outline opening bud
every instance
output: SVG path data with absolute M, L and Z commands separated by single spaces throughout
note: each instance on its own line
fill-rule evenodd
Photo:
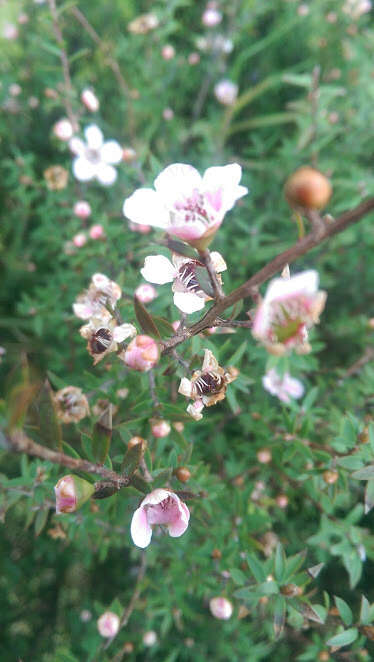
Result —
M 149 336 L 145 335 L 138 335 L 129 344 L 125 352 L 121 353 L 120 358 L 122 358 L 127 366 L 133 369 L 144 372 L 148 371 L 156 365 L 159 359 L 159 351 L 158 346 L 155 340 Z
M 170 434 L 171 428 L 170 424 L 167 421 L 159 419 L 152 419 L 151 422 L 151 430 L 153 435 L 157 438 L 162 438 L 167 436 Z
M 74 512 L 84 504 L 92 495 L 94 491 L 94 485 L 79 477 L 71 475 L 67 475 L 60 479 L 54 488 L 56 499 L 56 512 L 57 514 Z
M 209 605 L 210 610 L 213 616 L 218 619 L 223 620 L 227 620 L 231 618 L 233 611 L 233 607 L 231 602 L 227 598 L 223 597 L 215 597 L 210 600 Z

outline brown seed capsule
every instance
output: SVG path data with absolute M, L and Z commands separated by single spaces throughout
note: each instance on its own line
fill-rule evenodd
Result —
M 214 560 L 219 560 L 222 558 L 222 554 L 220 550 L 217 548 L 216 548 L 212 550 L 211 555 Z
M 284 190 L 286 199 L 292 208 L 319 209 L 325 207 L 331 197 L 332 191 L 331 184 L 327 177 L 317 170 L 308 166 L 304 166 L 295 171 L 286 182 Z
M 362 431 L 362 432 L 358 434 L 358 439 L 360 443 L 364 443 L 365 444 L 369 442 L 369 430 L 366 426 Z
M 333 484 L 338 480 L 339 476 L 338 472 L 330 470 L 326 470 L 323 474 L 323 480 L 328 484 Z
M 184 467 L 178 467 L 175 472 L 175 474 L 179 481 L 184 483 L 188 482 L 191 477 L 191 473 L 188 468 Z

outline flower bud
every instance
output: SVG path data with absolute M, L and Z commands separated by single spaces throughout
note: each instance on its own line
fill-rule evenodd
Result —
M 188 468 L 184 467 L 178 467 L 175 472 L 175 474 L 179 481 L 184 483 L 188 482 L 191 476 L 191 473 Z
M 238 92 L 238 86 L 234 82 L 225 79 L 217 83 L 214 88 L 214 93 L 218 101 L 223 105 L 229 106 L 234 104 L 237 98 Z
M 135 150 L 133 148 L 124 146 L 123 151 L 123 161 L 127 163 L 131 163 L 137 158 L 137 154 Z
M 157 643 L 157 636 L 156 632 L 152 631 L 148 631 L 144 633 L 143 638 L 143 644 L 148 647 L 151 647 Z
M 147 445 L 147 441 L 143 438 L 139 436 L 133 436 L 129 441 L 127 445 L 127 446 L 129 450 L 135 446 L 141 443 L 143 451 L 146 449 Z
M 167 61 L 173 59 L 175 55 L 175 51 L 174 47 L 170 44 L 165 44 L 167 45 L 164 45 L 161 52 L 163 59 Z
M 99 101 L 96 96 L 91 90 L 87 88 L 82 91 L 81 96 L 81 101 L 90 112 L 97 112 L 99 108 L 100 104 Z
M 124 654 L 131 654 L 134 650 L 134 645 L 132 642 L 128 641 L 129 642 L 125 642 L 122 649 Z
M 73 238 L 73 244 L 78 248 L 83 247 L 87 242 L 87 237 L 85 233 L 77 233 Z
M 141 303 L 145 304 L 149 303 L 154 300 L 157 296 L 157 291 L 152 285 L 147 283 L 143 283 L 137 287 L 134 294 L 141 302 Z
M 53 132 L 56 137 L 62 141 L 69 141 L 73 134 L 73 127 L 71 123 L 68 119 L 64 118 L 54 124 L 53 128 Z
M 214 560 L 220 560 L 222 558 L 222 554 L 220 550 L 216 548 L 214 550 L 213 548 L 211 555 Z
M 151 430 L 153 435 L 157 438 L 163 438 L 169 435 L 171 430 L 171 426 L 170 425 L 167 421 L 159 419 L 152 419 L 151 422 Z
M 189 65 L 193 66 L 197 65 L 200 61 L 200 57 L 199 53 L 195 52 L 191 52 L 188 56 L 188 61 Z
M 259 450 L 256 455 L 259 462 L 265 464 L 269 463 L 272 459 L 272 455 L 270 450 L 266 448 Z
M 180 433 L 183 432 L 184 428 L 184 423 L 180 421 L 177 421 L 173 423 L 173 426 L 176 431 Z
M 90 238 L 96 240 L 101 240 L 106 238 L 105 230 L 101 224 L 95 224 L 90 228 L 89 233 Z
M 87 481 L 77 476 L 67 475 L 60 479 L 54 488 L 56 499 L 56 514 L 75 512 L 79 508 L 90 498 L 94 491 L 94 486 Z
M 326 484 L 333 484 L 338 480 L 339 476 L 338 472 L 336 471 L 330 470 L 326 470 L 323 474 L 323 480 L 324 480 Z
M 276 497 L 276 502 L 278 506 L 279 507 L 283 509 L 287 508 L 289 502 L 287 496 L 283 494 L 281 494 Z
M 332 192 L 331 184 L 327 177 L 317 170 L 309 166 L 305 166 L 300 168 L 290 176 L 285 185 L 284 192 L 287 200 L 291 207 L 311 209 L 321 209 L 326 206 L 331 196 Z
M 91 214 L 92 212 L 90 204 L 87 201 L 83 200 L 78 200 L 74 205 L 74 206 L 73 210 L 75 215 L 79 218 L 83 220 L 87 219 Z
M 330 658 L 331 659 L 328 651 L 321 651 L 318 656 L 318 662 L 329 662 Z
M 218 619 L 223 620 L 227 620 L 231 618 L 233 612 L 233 608 L 232 604 L 229 600 L 224 597 L 215 597 L 210 600 L 209 605 L 210 610 L 213 616 Z
M 214 27 L 218 25 L 222 20 L 222 14 L 214 7 L 207 7 L 202 16 L 202 22 L 205 27 Z
M 130 343 L 125 351 L 120 356 L 124 361 L 127 366 L 135 370 L 146 372 L 153 368 L 157 363 L 159 359 L 159 351 L 158 346 L 155 340 L 149 336 L 145 335 L 137 335 Z
M 162 115 L 164 120 L 169 121 L 173 119 L 174 117 L 174 112 L 171 107 L 166 107 L 163 111 Z
M 358 441 L 365 444 L 369 442 L 369 431 L 368 427 L 365 427 L 358 435 Z
M 97 622 L 98 631 L 102 637 L 109 638 L 116 636 L 119 630 L 120 624 L 120 620 L 117 614 L 109 611 L 101 615 Z

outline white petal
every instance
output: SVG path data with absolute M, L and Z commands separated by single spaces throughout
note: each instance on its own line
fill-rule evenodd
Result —
M 216 359 L 211 351 L 205 348 L 204 353 L 204 358 L 203 362 L 202 369 L 203 372 L 210 371 L 217 371 L 219 367 L 219 365 Z
M 149 282 L 161 285 L 167 283 L 172 282 L 176 275 L 176 270 L 169 259 L 161 255 L 149 256 L 145 258 L 144 267 L 140 270 L 143 278 Z
M 192 384 L 191 380 L 190 380 L 185 377 L 183 379 L 182 377 L 178 390 L 178 392 L 186 397 L 191 397 L 192 393 Z
M 190 314 L 200 310 L 205 306 L 205 299 L 193 293 L 181 292 L 175 292 L 173 297 L 175 306 L 177 306 L 183 313 Z
M 98 180 L 102 185 L 106 186 L 110 186 L 116 181 L 117 177 L 117 172 L 115 168 L 111 165 L 102 162 L 96 166 L 96 170 L 95 175 Z
M 134 223 L 151 225 L 155 227 L 166 228 L 169 222 L 169 214 L 158 194 L 153 189 L 145 188 L 139 188 L 131 196 L 124 201 L 123 209 L 123 213 L 128 219 Z
M 155 180 L 154 184 L 156 191 L 160 194 L 167 205 L 173 205 L 174 202 L 189 197 L 195 189 L 200 189 L 202 180 L 198 171 L 193 167 L 187 164 L 176 163 L 165 168 L 158 176 Z
M 69 147 L 73 154 L 78 155 L 82 155 L 84 154 L 86 150 L 86 146 L 84 142 L 79 138 L 75 136 L 74 136 L 70 139 L 69 143 Z
M 225 261 L 220 253 L 214 250 L 211 254 L 211 259 L 216 273 L 220 273 L 228 269 Z
M 100 273 L 96 273 L 92 276 L 91 281 L 92 279 L 92 284 L 98 289 L 103 289 L 109 286 L 110 282 L 110 279 L 105 275 Z
M 293 398 L 297 399 L 303 396 L 304 391 L 304 387 L 302 383 L 297 379 L 290 376 L 288 372 L 284 376 L 283 387 L 286 392 Z
M 268 287 L 264 301 L 266 305 L 273 301 L 273 300 L 298 294 L 313 294 L 317 291 L 318 285 L 318 273 L 314 270 L 308 270 L 293 276 L 288 280 L 281 278 L 277 278 L 271 281 Z
M 74 175 L 78 180 L 83 182 L 92 180 L 96 173 L 96 169 L 94 165 L 87 159 L 83 156 L 80 156 L 74 159 L 72 167 Z
M 89 148 L 95 150 L 100 149 L 103 143 L 103 135 L 100 129 L 96 125 L 92 124 L 87 127 L 84 132 Z
M 141 548 L 146 548 L 150 543 L 152 536 L 152 529 L 148 522 L 145 508 L 141 506 L 134 512 L 131 523 L 131 536 L 134 544 Z
M 113 334 L 113 338 L 115 342 L 123 342 L 126 338 L 132 337 L 136 335 L 137 331 L 133 324 L 125 323 L 114 329 Z
M 110 164 L 119 164 L 122 160 L 123 154 L 123 150 L 117 141 L 111 140 L 104 143 L 101 148 L 100 153 L 102 160 Z

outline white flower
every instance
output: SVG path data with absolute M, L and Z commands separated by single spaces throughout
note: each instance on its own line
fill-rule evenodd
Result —
M 148 281 L 157 284 L 162 284 L 173 282 L 172 290 L 174 293 L 174 304 L 184 313 L 189 314 L 203 309 L 205 302 L 212 298 L 203 291 L 196 277 L 196 267 L 204 268 L 204 265 L 197 260 L 191 258 L 187 258 L 177 254 L 173 254 L 172 258 L 172 262 L 167 258 L 161 255 L 146 257 L 144 267 L 141 271 L 142 276 Z M 225 261 L 218 252 L 212 252 L 211 257 L 215 270 L 217 274 L 227 269 Z
M 220 167 L 207 168 L 202 178 L 196 169 L 187 164 L 176 163 L 169 166 L 160 173 L 154 182 L 155 190 L 148 188 L 137 189 L 124 203 L 123 213 L 132 223 L 145 224 L 161 228 L 170 234 L 174 235 L 187 242 L 200 248 L 206 247 L 221 224 L 227 211 L 232 209 L 236 201 L 248 192 L 247 188 L 239 185 L 241 177 L 241 167 L 235 163 Z
M 298 380 L 294 378 L 286 371 L 281 377 L 274 368 L 266 373 L 262 379 L 263 387 L 271 394 L 278 397 L 282 402 L 289 403 L 292 398 L 297 399 L 303 396 L 304 390 L 303 384 Z
M 123 154 L 121 146 L 115 140 L 103 141 L 103 135 L 100 129 L 95 125 L 89 125 L 84 131 L 86 142 L 75 136 L 69 141 L 70 150 L 77 156 L 73 161 L 72 169 L 75 176 L 78 180 L 84 182 L 96 179 L 103 185 L 108 186 L 112 185 L 115 181 L 117 177 L 117 172 L 113 165 L 121 162 Z

